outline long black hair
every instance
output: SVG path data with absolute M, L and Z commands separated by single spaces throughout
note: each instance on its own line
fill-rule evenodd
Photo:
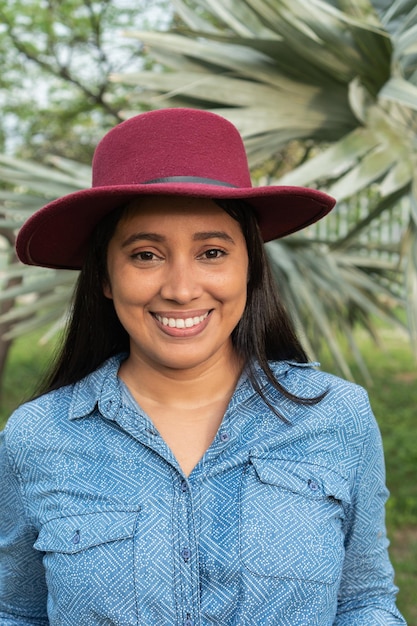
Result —
M 271 384 L 285 396 L 300 404 L 310 404 L 318 402 L 323 396 L 312 398 L 301 398 L 290 393 L 276 380 L 268 361 L 290 360 L 297 362 L 307 362 L 308 358 L 296 334 L 290 318 L 279 298 L 277 286 L 274 280 L 265 251 L 261 234 L 254 210 L 246 203 L 239 200 L 216 200 L 217 204 L 239 223 L 245 239 L 249 258 L 247 302 L 243 315 L 232 334 L 232 342 L 237 353 L 244 361 L 251 381 L 255 389 L 275 413 L 280 414 L 271 405 L 261 388 L 256 371 L 256 362 L 261 367 Z M 129 337 L 117 317 L 112 300 L 104 296 L 103 285 L 108 281 L 107 266 L 107 249 L 118 223 L 127 208 L 123 207 L 112 212 L 100 222 L 94 231 L 84 264 L 79 276 L 74 293 L 70 316 L 60 349 L 47 375 L 38 390 L 38 395 L 78 381 L 93 371 L 108 358 L 116 354 L 129 351 Z

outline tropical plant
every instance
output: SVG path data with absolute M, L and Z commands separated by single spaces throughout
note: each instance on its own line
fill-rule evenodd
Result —
M 339 206 L 321 225 L 268 245 L 281 293 L 314 354 L 324 339 L 344 376 L 351 376 L 339 347 L 340 333 L 345 336 L 360 363 L 360 354 L 353 340 L 352 329 L 358 322 L 375 335 L 374 316 L 395 320 L 393 309 L 407 301 L 409 329 L 417 346 L 417 222 L 415 164 L 417 82 L 416 55 L 417 10 L 411 0 L 333 0 L 171 0 L 178 16 L 175 29 L 165 32 L 131 32 L 160 64 L 160 70 L 112 76 L 112 80 L 132 87 L 122 115 L 128 117 L 144 105 L 155 109 L 167 106 L 191 106 L 213 110 L 232 120 L 243 134 L 255 180 L 280 184 L 307 184 L 325 189 L 339 198 Z M 4 161 L 0 177 L 18 186 L 4 200 L 6 207 L 4 227 L 16 226 L 25 214 L 48 197 L 61 195 L 65 188 L 83 187 L 76 164 L 60 161 L 51 187 L 52 170 L 30 163 L 25 173 L 25 163 Z M 4 290 L 3 299 L 26 290 L 35 294 L 31 309 L 15 307 L 2 319 L 16 324 L 9 338 L 48 316 L 56 320 L 59 312 L 50 308 L 68 296 L 60 273 L 10 265 L 7 270 L 7 277 L 22 276 L 22 286 Z
M 124 98 L 124 88 L 109 81 L 108 77 L 111 72 L 143 67 L 147 60 L 146 55 L 139 51 L 136 42 L 127 39 L 120 33 L 125 26 L 147 28 L 152 25 L 168 23 L 170 13 L 168 0 L 153 0 L 151 7 L 146 0 L 137 0 L 129 3 L 124 0 L 104 0 L 97 2 L 85 0 L 0 0 L 0 57 L 2 61 L 0 80 L 0 103 L 2 114 L 0 120 L 0 149 L 23 158 L 40 160 L 50 153 L 89 163 L 95 145 L 103 130 L 120 121 L 119 110 Z
M 6 187 L 0 190 L 0 269 L 2 277 L 2 288 L 0 296 L 0 335 L 2 339 L 0 346 L 0 376 L 3 370 L 11 343 L 15 337 L 41 327 L 48 327 L 45 340 L 63 325 L 76 276 L 76 272 L 50 270 L 36 267 L 27 267 L 18 262 L 14 249 L 15 232 L 27 217 L 48 201 L 60 196 L 90 185 L 91 176 L 89 167 L 58 157 L 48 166 L 0 155 L 0 180 L 7 181 Z
M 168 71 L 113 76 L 113 80 L 133 85 L 127 116 L 133 112 L 136 104 L 146 102 L 150 107 L 193 106 L 217 111 L 236 124 L 244 136 L 252 169 L 275 183 L 318 186 L 337 197 L 339 206 L 321 225 L 268 246 L 283 296 L 317 351 L 317 338 L 324 339 L 345 375 L 350 376 L 339 350 L 335 328 L 339 328 L 361 360 L 350 331 L 357 321 L 375 333 L 374 316 L 391 317 L 396 305 L 407 305 L 409 332 L 417 352 L 417 43 L 417 6 L 409 0 L 228 0 L 172 0 L 181 21 L 171 32 L 131 32 Z

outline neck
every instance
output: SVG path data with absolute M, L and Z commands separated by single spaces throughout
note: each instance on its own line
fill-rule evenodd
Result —
M 179 409 L 196 408 L 205 406 L 230 399 L 232 395 L 243 368 L 242 362 L 234 353 L 224 354 L 213 362 L 189 369 L 156 368 L 132 354 L 120 367 L 119 376 L 125 383 L 136 398 L 146 399 L 148 403 L 168 406 Z

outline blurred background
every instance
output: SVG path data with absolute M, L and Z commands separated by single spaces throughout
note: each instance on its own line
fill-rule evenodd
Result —
M 111 0 L 0 0 L 0 285 L 0 422 L 2 426 L 14 408 L 33 393 L 64 327 L 76 273 L 21 266 L 14 253 L 15 234 L 28 215 L 52 199 L 91 185 L 91 158 L 97 141 L 115 124 L 141 111 L 176 106 L 210 109 L 233 121 L 245 139 L 254 184 L 295 184 L 321 188 L 338 198 L 337 207 L 326 219 L 300 233 L 266 245 L 282 296 L 312 359 L 321 361 L 322 367 L 366 386 L 384 438 L 390 499 L 387 510 L 387 523 L 400 592 L 399 605 L 411 626 L 417 626 L 417 495 L 417 5 L 412 0 Z

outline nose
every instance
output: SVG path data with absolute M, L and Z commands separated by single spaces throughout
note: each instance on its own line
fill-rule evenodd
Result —
M 201 283 L 198 278 L 198 273 L 189 262 L 183 261 L 179 261 L 171 264 L 167 270 L 161 288 L 161 294 L 162 298 L 181 304 L 186 304 L 200 296 L 203 290 Z

